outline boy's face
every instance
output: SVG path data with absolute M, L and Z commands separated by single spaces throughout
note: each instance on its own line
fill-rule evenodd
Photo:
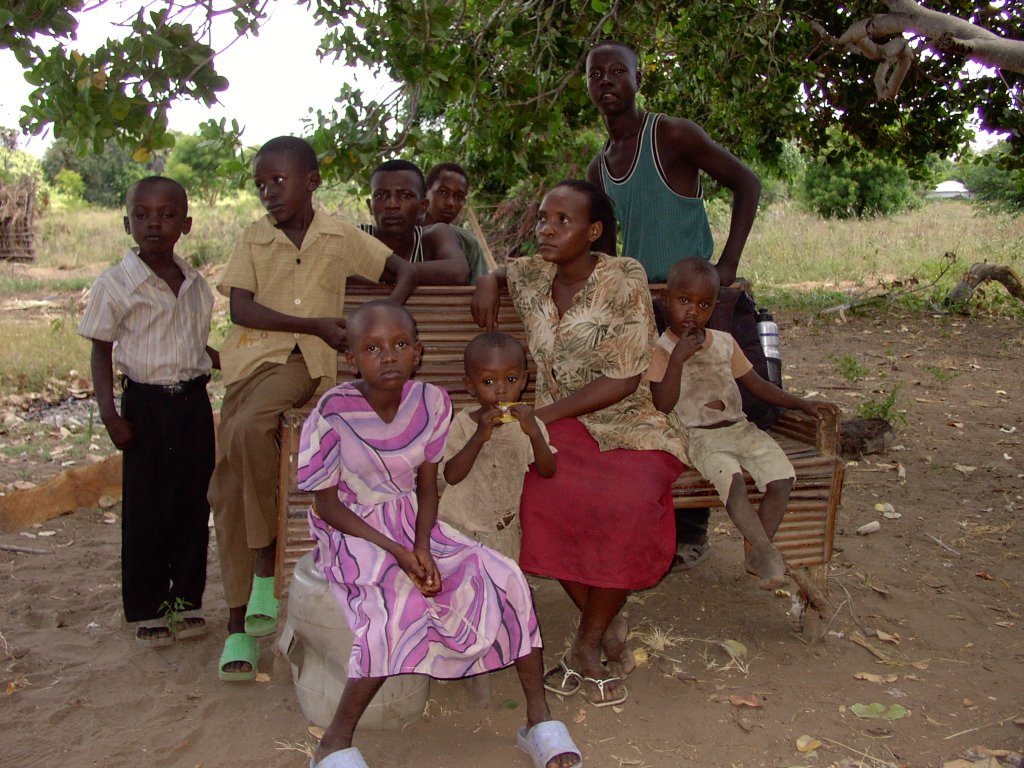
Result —
M 132 188 L 126 200 L 127 214 L 124 218 L 125 230 L 139 246 L 140 257 L 170 256 L 180 236 L 190 231 L 192 220 L 187 214 L 187 199 L 177 186 L 164 183 L 141 183 Z
M 468 368 L 469 374 L 463 379 L 467 390 L 482 406 L 488 406 L 503 402 L 518 402 L 528 380 L 523 353 L 520 347 L 510 345 L 503 347 L 488 347 L 477 351 Z
M 348 348 L 346 358 L 369 388 L 378 391 L 400 391 L 419 365 L 422 348 L 417 339 L 415 330 L 409 318 L 401 310 L 385 307 L 376 307 L 359 315 L 356 323 L 350 322 L 348 326 Z
M 318 171 L 305 169 L 297 157 L 287 152 L 272 152 L 259 155 L 253 164 L 253 178 L 260 201 L 273 219 L 277 228 L 301 227 L 308 223 L 308 215 L 312 210 L 312 193 L 320 186 L 320 175 Z
M 466 179 L 458 173 L 451 171 L 443 171 L 433 185 L 427 190 L 428 212 L 432 221 L 450 224 L 457 218 L 464 206 L 468 190 L 468 184 Z
M 666 291 L 666 300 L 671 330 L 677 335 L 695 330 L 704 329 L 711 316 L 717 302 L 719 285 L 717 281 L 712 281 L 710 277 L 691 273 L 684 273 L 668 284 Z
M 371 179 L 371 194 L 368 204 L 369 210 L 374 219 L 377 232 L 383 235 L 402 235 L 411 231 L 427 208 L 428 202 L 422 195 L 422 190 L 419 178 L 413 171 L 400 170 L 376 172 Z
M 636 95 L 641 83 L 641 76 L 637 68 L 635 58 L 629 50 L 617 45 L 604 45 L 593 49 L 587 57 L 586 68 L 587 90 L 591 100 L 602 114 L 608 115 L 621 113 L 633 107 Z

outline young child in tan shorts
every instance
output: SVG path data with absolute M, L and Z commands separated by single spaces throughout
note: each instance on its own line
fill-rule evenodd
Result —
M 818 419 L 839 410 L 833 403 L 807 400 L 786 392 L 759 377 L 730 334 L 705 328 L 717 301 L 720 282 L 715 267 L 703 259 L 691 258 L 676 262 L 669 274 L 665 296 L 670 325 L 655 345 L 647 375 L 656 407 L 664 413 L 676 412 L 687 439 L 689 463 L 714 485 L 731 519 L 751 546 L 745 562 L 746 569 L 761 578 L 761 588 L 774 589 L 785 583 L 785 562 L 771 542 L 784 514 L 795 477 L 793 466 L 777 443 L 745 418 L 736 381 L 741 382 L 755 397 L 776 406 L 802 410 Z M 747 469 L 765 496 L 756 512 L 747 497 L 741 469 Z

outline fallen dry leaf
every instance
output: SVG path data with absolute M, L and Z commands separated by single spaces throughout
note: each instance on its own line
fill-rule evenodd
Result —
M 760 696 L 754 693 L 744 696 L 730 695 L 728 701 L 735 706 L 762 707 L 764 703 Z
M 893 674 L 887 675 L 882 675 L 866 672 L 859 672 L 855 674 L 853 678 L 875 683 L 889 683 L 897 681 L 897 675 Z
M 993 580 L 993 577 L 986 571 L 981 571 L 976 574 L 977 577 L 986 580 Z
M 587 716 L 587 712 L 582 707 L 572 719 L 575 724 L 580 724 L 584 722 Z
M 796 747 L 799 752 L 806 753 L 817 749 L 822 746 L 822 742 L 808 735 L 800 735 L 796 741 Z
M 879 640 L 899 646 L 901 638 L 897 633 L 890 634 L 882 630 L 876 630 L 876 634 Z
M 325 732 L 324 728 L 314 725 L 309 725 L 307 728 L 307 732 L 311 736 L 317 739 L 322 739 Z
M 958 463 L 954 463 L 953 468 L 962 474 L 967 475 L 974 472 L 977 468 L 973 466 L 963 465 Z

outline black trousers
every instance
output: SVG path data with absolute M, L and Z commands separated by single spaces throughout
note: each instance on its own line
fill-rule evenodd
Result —
M 183 610 L 201 608 L 206 579 L 207 553 L 209 539 L 207 489 L 214 464 L 214 430 L 212 412 L 203 377 L 186 385 L 180 393 L 127 381 L 122 399 L 122 415 L 132 426 L 135 438 L 123 454 L 122 527 L 122 594 L 126 621 L 132 622 L 150 620 L 164 615 L 169 607 Z

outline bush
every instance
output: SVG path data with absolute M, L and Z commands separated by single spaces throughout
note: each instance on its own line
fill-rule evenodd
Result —
M 1001 142 L 980 155 L 963 159 L 957 166 L 957 171 L 962 177 L 964 184 L 976 195 L 977 199 L 990 204 L 995 208 L 1017 212 L 1024 211 L 1024 168 L 1013 168 L 1009 144 Z
M 920 205 L 920 195 L 905 166 L 863 151 L 852 157 L 819 157 L 807 166 L 803 186 L 803 200 L 809 208 L 825 218 L 866 218 L 896 214 Z

